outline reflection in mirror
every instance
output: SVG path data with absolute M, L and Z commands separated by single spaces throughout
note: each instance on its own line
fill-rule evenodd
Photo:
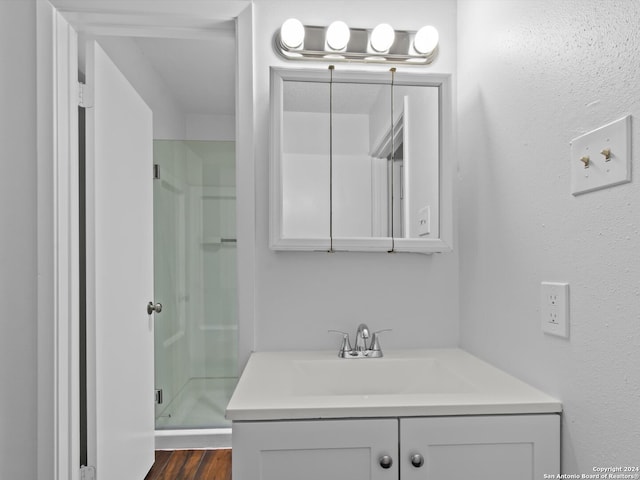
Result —
M 393 192 L 394 218 L 393 234 L 395 238 L 426 238 L 439 236 L 439 130 L 438 126 L 439 114 L 439 96 L 437 88 L 414 85 L 393 85 L 394 128 L 395 136 L 394 144 L 396 151 L 394 158 L 394 185 Z
M 329 83 L 284 81 L 283 99 L 281 173 L 282 177 L 282 233 L 285 238 L 321 238 L 329 236 L 330 221 L 329 176 Z
M 449 155 L 450 123 L 450 76 L 396 73 L 394 82 L 389 72 L 334 71 L 332 77 L 327 70 L 295 69 L 272 69 L 271 236 L 272 249 L 331 250 L 335 244 L 339 250 L 436 252 L 450 250 L 452 233 L 450 167 L 443 155 Z
M 348 237 L 391 237 L 390 230 L 386 224 L 379 225 L 374 216 L 374 199 L 385 202 L 388 195 L 389 186 L 384 183 L 374 182 L 374 165 L 381 159 L 373 157 L 373 132 L 386 122 L 390 126 L 390 105 L 389 94 L 383 93 L 389 90 L 390 84 L 342 83 L 334 80 L 333 89 L 333 234 L 335 238 Z
M 372 237 L 423 238 L 438 235 L 439 132 L 438 127 L 439 103 L 438 88 L 419 85 L 403 85 L 355 83 L 342 83 L 334 80 L 333 93 L 334 106 L 333 117 L 334 212 L 333 231 L 335 237 Z M 393 105 L 390 98 L 392 90 L 394 98 Z

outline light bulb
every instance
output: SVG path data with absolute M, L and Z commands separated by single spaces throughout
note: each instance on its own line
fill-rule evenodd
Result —
M 395 31 L 389 24 L 383 23 L 376 26 L 371 33 L 370 42 L 372 49 L 378 52 L 385 52 L 389 50 L 393 43 L 395 39 Z
M 423 54 L 429 54 L 437 47 L 439 39 L 439 35 L 437 30 L 432 26 L 424 26 L 416 33 L 413 44 L 414 48 L 418 53 Z
M 335 51 L 340 51 L 345 49 L 350 39 L 350 31 L 348 25 L 342 21 L 335 21 L 329 25 L 326 35 L 326 41 L 328 46 Z
M 298 48 L 302 46 L 305 36 L 305 30 L 303 24 L 298 19 L 292 18 L 288 18 L 282 25 L 280 31 L 280 37 L 283 44 L 288 48 Z

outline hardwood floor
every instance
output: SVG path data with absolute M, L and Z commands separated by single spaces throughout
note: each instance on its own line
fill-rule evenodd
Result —
M 159 450 L 155 452 L 155 462 L 152 468 L 144 480 L 231 480 L 231 448 L 223 450 L 177 450 L 171 451 Z

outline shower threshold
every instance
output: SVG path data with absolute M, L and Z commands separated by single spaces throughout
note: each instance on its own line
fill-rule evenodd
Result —
M 172 430 L 155 430 L 155 446 L 156 450 L 206 449 L 220 449 L 231 448 L 231 428 L 217 428 L 213 429 L 194 429 Z

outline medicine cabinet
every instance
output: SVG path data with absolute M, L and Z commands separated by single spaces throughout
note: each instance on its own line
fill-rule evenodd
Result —
M 272 67 L 271 72 L 270 247 L 275 250 L 415 252 L 422 253 L 448 252 L 452 249 L 452 220 L 451 79 L 449 75 L 439 74 L 321 69 L 289 69 Z

